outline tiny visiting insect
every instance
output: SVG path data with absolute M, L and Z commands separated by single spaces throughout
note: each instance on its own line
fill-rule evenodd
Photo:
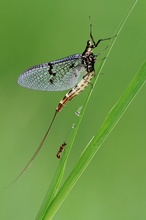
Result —
M 65 141 L 60 147 L 56 155 L 59 160 L 61 156 L 61 152 L 62 153 L 64 149 L 67 144 Z
M 100 53 L 96 54 L 98 55 L 93 54 L 93 49 L 97 47 L 99 43 L 103 41 L 112 39 L 114 37 L 99 39 L 96 43 L 92 34 L 92 24 L 90 21 L 90 36 L 91 40 L 88 40 L 84 51 L 80 54 L 75 54 L 58 60 L 37 65 L 32 67 L 28 69 L 19 76 L 18 80 L 18 84 L 23 87 L 35 90 L 52 91 L 59 91 L 71 89 L 62 99 L 59 103 L 55 111 L 55 113 L 48 129 L 39 146 L 30 160 L 22 171 L 15 180 L 17 180 L 26 170 L 30 164 L 34 159 L 37 155 L 42 147 L 45 140 L 52 126 L 57 114 L 62 110 L 65 105 L 86 88 L 92 79 L 95 75 L 94 65 L 96 61 L 96 57 L 100 55 Z

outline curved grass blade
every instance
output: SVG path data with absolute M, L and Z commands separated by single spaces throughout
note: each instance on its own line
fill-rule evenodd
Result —
M 96 70 L 96 75 L 95 80 L 93 84 L 93 88 L 91 88 L 88 95 L 77 123 L 75 128 L 71 135 L 68 146 L 65 152 L 64 156 L 60 162 L 58 167 L 51 184 L 40 209 L 38 214 L 36 218 L 36 220 L 45 219 L 52 219 L 52 218 L 63 201 L 73 186 L 88 164 L 85 166 L 83 170 L 81 169 L 80 171 L 81 165 L 74 167 L 74 171 L 77 167 L 77 169 L 79 173 L 74 172 L 74 175 L 72 170 L 72 172 L 58 194 L 57 193 L 58 190 L 62 179 L 68 157 L 70 151 L 74 141 L 80 125 L 82 119 L 88 103 L 92 94 L 93 90 L 94 87 L 98 79 L 99 75 L 101 72 L 106 60 L 102 60 L 97 71 Z M 115 34 L 119 35 L 124 25 L 133 9 L 138 1 L 139 0 L 136 0 L 130 7 L 119 25 Z M 107 54 L 108 56 L 116 40 L 116 38 L 115 38 L 112 43 L 108 50 Z M 88 148 L 87 148 L 80 159 L 81 161 L 85 159 L 83 156 L 87 154 L 86 152 Z M 91 158 L 88 163 L 89 163 L 92 158 Z M 55 197 L 56 193 L 58 195 Z
M 111 132 L 122 116 L 132 101 L 146 81 L 146 62 L 145 62 L 138 73 L 137 74 L 131 82 L 119 100 L 111 110 L 104 121 L 99 130 L 86 148 L 75 167 L 74 168 L 70 174 L 62 187 L 50 205 L 49 208 L 46 213 L 45 220 L 50 219 L 52 219 L 53 216 L 64 200 L 79 178 L 90 162 L 105 140 Z

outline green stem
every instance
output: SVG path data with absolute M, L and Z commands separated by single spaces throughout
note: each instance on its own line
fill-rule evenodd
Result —
M 92 153 L 92 149 L 94 153 L 95 149 L 93 147 L 93 146 L 97 144 L 94 143 L 92 147 L 91 146 L 85 150 L 80 160 L 72 172 L 63 186 L 61 190 L 58 194 L 57 193 L 61 182 L 68 156 L 74 141 L 80 125 L 82 119 L 88 103 L 94 89 L 95 88 L 91 89 L 86 100 L 79 118 L 75 128 L 71 135 L 69 142 L 71 144 L 68 144 L 64 156 L 60 162 L 54 177 L 47 193 L 44 200 L 36 219 L 37 220 L 47 219 L 51 219 L 73 186 L 81 174 L 88 164 L 92 158 L 93 157 Z M 125 23 L 133 9 L 138 1 L 139 0 L 136 0 L 130 7 L 121 22 L 115 34 L 119 35 Z M 100 65 L 96 73 L 97 76 L 94 81 L 94 87 L 96 83 L 99 75 L 105 63 L 105 59 L 101 61 Z M 112 43 L 107 54 L 108 56 L 117 38 L 115 38 Z M 101 144 L 103 142 L 100 137 L 98 141 L 101 140 Z M 95 141 L 95 137 L 91 142 Z M 103 136 L 100 133 L 101 137 Z M 87 155 L 87 159 L 86 161 L 86 157 Z M 57 195 L 55 198 L 56 193 Z M 90 153 L 89 155 L 87 154 Z M 63 195 L 64 192 L 64 197 Z
M 88 165 L 95 154 L 110 133 L 117 123 L 132 101 L 146 80 L 146 62 L 145 62 L 138 73 L 131 82 L 122 96 L 109 113 L 106 118 L 99 130 L 89 144 L 83 153 L 78 162 L 70 174 L 62 187 L 50 205 L 49 208 L 46 213 L 44 220 L 50 220 L 55 214 L 66 197 L 77 181 L 85 169 Z

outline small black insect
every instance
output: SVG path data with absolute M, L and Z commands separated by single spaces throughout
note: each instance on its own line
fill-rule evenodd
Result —
M 61 156 L 61 154 L 63 151 L 66 145 L 67 145 L 65 141 L 60 147 L 56 155 L 59 160 Z

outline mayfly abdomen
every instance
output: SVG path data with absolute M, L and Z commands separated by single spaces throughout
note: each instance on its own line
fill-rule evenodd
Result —
M 77 95 L 86 88 L 92 79 L 95 74 L 94 70 L 93 72 L 92 70 L 91 72 L 86 74 L 79 83 L 68 92 L 60 102 L 56 109 L 56 112 L 60 112 L 65 105 L 70 101 Z

